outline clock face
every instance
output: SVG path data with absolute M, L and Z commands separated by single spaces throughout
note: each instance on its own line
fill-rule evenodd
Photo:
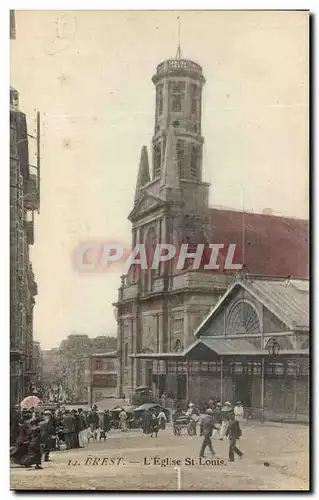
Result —
M 244 301 L 240 302 L 232 309 L 228 319 L 228 323 L 227 332 L 230 335 L 235 334 L 239 334 L 260 333 L 261 331 L 259 319 L 257 313 L 253 307 L 248 303 Z

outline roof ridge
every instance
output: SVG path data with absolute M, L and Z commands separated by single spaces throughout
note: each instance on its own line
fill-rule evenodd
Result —
M 308 222 L 309 224 L 309 219 L 303 218 L 298 217 L 290 215 L 281 215 L 277 213 L 265 213 L 246 210 L 244 210 L 244 211 L 239 208 L 231 208 L 214 206 L 210 206 L 208 210 L 213 210 L 223 212 L 225 212 L 244 213 L 248 215 L 256 215 L 268 218 L 274 217 L 282 219 L 292 220 Z

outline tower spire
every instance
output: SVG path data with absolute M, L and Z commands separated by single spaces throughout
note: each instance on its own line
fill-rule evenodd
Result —
M 135 199 L 134 197 L 135 203 L 136 203 L 140 197 L 140 191 L 142 187 L 150 181 L 149 163 L 148 158 L 147 147 L 143 146 L 141 150 L 141 155 L 140 160 L 137 180 L 135 194 Z
M 178 46 L 176 55 L 176 59 L 178 60 L 182 59 L 182 54 L 180 44 L 180 29 L 181 27 L 180 22 L 180 18 L 179 16 L 177 17 L 178 23 Z

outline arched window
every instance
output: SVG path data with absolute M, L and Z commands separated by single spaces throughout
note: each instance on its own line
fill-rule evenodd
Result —
M 182 99 L 184 95 L 185 89 L 185 82 L 177 81 L 173 81 L 170 86 L 171 90 L 171 111 L 174 112 L 181 112 L 182 110 Z
M 125 343 L 124 350 L 124 364 L 126 368 L 128 365 L 128 343 Z
M 176 146 L 177 160 L 178 170 L 180 178 L 184 178 L 184 141 L 180 140 L 177 140 Z
M 199 88 L 196 84 L 192 84 L 191 89 L 191 95 L 192 103 L 191 108 L 192 114 L 196 114 L 198 110 L 198 105 L 200 93 Z
M 231 310 L 228 318 L 227 327 L 227 331 L 228 335 L 245 334 L 252 334 L 261 332 L 260 322 L 256 311 L 254 307 L 249 303 L 245 301 L 239 301 Z
M 161 174 L 161 144 L 156 144 L 154 147 L 154 175 L 155 177 L 159 177 Z
M 157 116 L 160 116 L 162 114 L 163 110 L 163 84 L 159 84 L 156 88 L 156 110 Z
M 198 146 L 193 145 L 191 151 L 190 171 L 190 177 L 193 179 L 197 179 L 198 175 L 198 168 L 200 151 L 200 147 Z
M 184 349 L 183 348 L 182 342 L 178 339 L 177 339 L 174 345 L 174 352 L 180 352 Z
M 152 288 L 153 280 L 156 275 L 156 270 L 151 268 L 156 247 L 157 243 L 157 235 L 155 229 L 152 227 L 150 227 L 146 235 L 145 242 L 146 252 L 148 267 L 144 272 L 144 290 L 149 292 Z

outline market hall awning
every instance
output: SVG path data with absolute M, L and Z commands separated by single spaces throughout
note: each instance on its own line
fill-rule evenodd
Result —
M 220 357 L 234 357 L 238 356 L 243 357 L 259 357 L 270 356 L 267 350 L 255 347 L 252 343 L 245 339 L 204 337 L 200 337 L 200 339 L 183 352 L 184 359 L 189 360 L 193 360 L 204 361 L 217 359 Z M 304 349 L 300 350 L 283 350 L 279 352 L 278 357 L 282 355 L 297 356 L 303 355 L 305 356 L 309 356 L 309 351 Z
M 149 360 L 184 361 L 203 361 L 216 360 L 222 357 L 251 357 L 260 358 L 270 356 L 267 350 L 255 347 L 252 343 L 245 339 L 239 338 L 226 338 L 206 337 L 202 336 L 184 351 L 176 353 L 177 352 L 155 353 L 151 352 L 131 354 L 130 358 Z M 291 356 L 309 356 L 309 349 L 302 349 L 300 350 L 280 350 L 278 357 L 286 355 Z
M 211 337 L 201 337 L 198 341 L 193 344 L 183 352 L 185 358 L 191 360 L 205 360 L 217 358 L 221 356 L 245 356 L 258 355 L 262 354 L 262 351 L 254 346 L 248 341 L 245 339 L 219 339 Z

